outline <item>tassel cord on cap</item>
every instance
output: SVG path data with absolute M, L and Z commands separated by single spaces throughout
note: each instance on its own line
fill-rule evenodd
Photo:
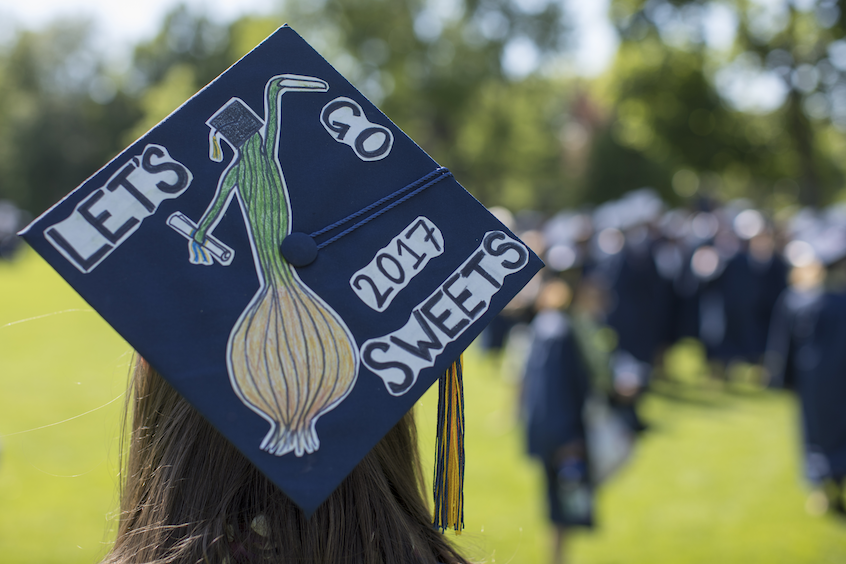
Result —
M 439 394 L 435 473 L 433 482 L 434 504 L 434 527 L 443 531 L 452 527 L 458 535 L 464 529 L 463 495 L 464 461 L 464 408 L 463 385 L 463 354 L 439 379 Z

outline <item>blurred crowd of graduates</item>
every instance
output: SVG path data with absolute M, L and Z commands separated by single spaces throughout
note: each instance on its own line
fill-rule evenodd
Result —
M 711 379 L 726 383 L 739 365 L 748 366 L 758 389 L 785 388 L 795 391 L 800 402 L 806 476 L 813 487 L 814 507 L 844 513 L 840 484 L 846 474 L 846 331 L 846 206 L 839 204 L 820 210 L 807 208 L 776 220 L 744 199 L 721 203 L 706 198 L 691 201 L 688 207 L 669 208 L 653 190 L 643 188 L 591 209 L 565 210 L 550 216 L 512 212 L 500 207 L 492 210 L 544 259 L 546 266 L 534 280 L 484 332 L 480 343 L 487 352 L 507 347 L 508 338 L 528 328 L 529 344 L 521 354 L 523 403 L 529 453 L 540 458 L 548 469 L 551 521 L 564 528 L 592 523 L 590 492 L 627 453 L 607 453 L 608 448 L 631 449 L 637 435 L 649 427 L 638 414 L 638 404 L 654 378 L 666 378 L 663 361 L 666 351 L 684 339 L 696 339 L 705 351 Z M 596 397 L 628 431 L 629 441 L 610 442 L 606 421 L 596 418 Z M 573 475 L 588 493 L 581 505 L 563 493 Z M 583 465 L 581 473 L 572 470 L 575 459 Z

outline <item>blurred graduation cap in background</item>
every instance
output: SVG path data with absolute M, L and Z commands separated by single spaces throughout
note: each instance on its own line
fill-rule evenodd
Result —
M 842 205 L 835 205 L 823 210 L 804 208 L 798 211 L 791 219 L 787 227 L 787 231 L 790 241 L 785 247 L 784 254 L 790 264 L 795 267 L 804 267 L 813 262 L 817 262 L 827 268 L 840 263 L 846 258 L 846 208 Z
M 542 261 L 291 29 L 285 25 L 23 231 L 22 235 L 161 375 L 307 513 L 311 513 L 438 378 L 460 410 L 460 355 L 484 327 L 539 270 Z M 460 526 L 463 516 L 453 502 L 436 504 L 436 526 Z M 461 478 L 463 460 L 439 461 L 435 484 Z M 440 423 L 445 437 L 463 425 L 453 413 Z
M 810 225 L 794 234 L 793 238 L 785 247 L 785 255 L 791 265 L 795 267 L 804 267 L 813 262 L 818 262 L 825 267 L 830 267 L 846 259 L 846 225 L 820 223 Z
M 589 214 L 583 212 L 564 210 L 555 215 L 544 225 L 543 234 L 547 245 L 544 259 L 547 266 L 554 271 L 561 272 L 581 267 L 584 261 L 587 243 L 593 232 L 593 226 Z
M 657 222 L 660 218 L 664 210 L 664 204 L 657 192 L 653 188 L 645 187 L 626 193 L 619 201 L 620 218 L 621 224 L 620 228 L 624 230 Z

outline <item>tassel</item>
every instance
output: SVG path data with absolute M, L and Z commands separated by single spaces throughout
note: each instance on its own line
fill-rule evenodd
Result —
M 462 374 L 463 370 L 463 355 L 439 378 L 439 389 L 438 421 L 436 447 L 436 464 L 433 485 L 435 510 L 433 526 L 444 532 L 449 528 L 454 528 L 456 535 L 460 534 L 464 527 L 463 496 L 464 461 L 464 404 Z
M 209 158 L 214 162 L 222 162 L 223 158 L 223 152 L 220 146 L 219 139 L 219 133 L 216 129 L 212 128 L 209 133 Z

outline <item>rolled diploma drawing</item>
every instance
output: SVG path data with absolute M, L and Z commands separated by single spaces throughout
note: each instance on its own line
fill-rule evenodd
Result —
M 207 234 L 202 246 L 205 250 L 211 254 L 217 262 L 224 266 L 228 266 L 232 261 L 234 257 L 234 250 L 229 247 L 210 234 Z M 194 223 L 181 212 L 175 212 L 167 219 L 167 224 L 177 232 L 182 235 L 188 240 L 192 240 L 195 231 L 197 227 Z

